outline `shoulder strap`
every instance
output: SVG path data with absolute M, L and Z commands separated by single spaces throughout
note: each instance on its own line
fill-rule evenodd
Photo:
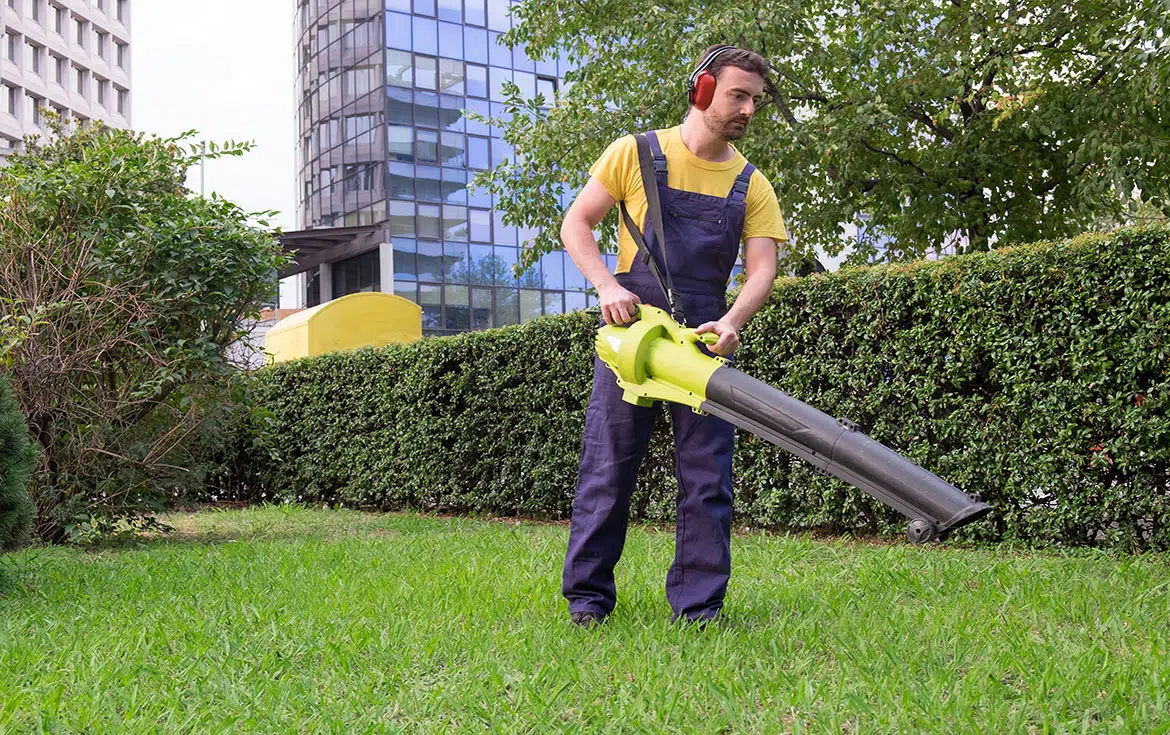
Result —
M 659 140 L 655 130 L 645 132 L 645 136 L 649 144 L 654 167 L 655 177 L 659 184 L 664 187 L 667 186 L 668 176 L 667 160 L 661 148 Z
M 754 165 L 748 162 L 738 176 L 728 196 L 732 201 L 739 202 L 745 201 L 748 190 L 750 186 L 750 181 L 755 169 Z
M 676 308 L 671 296 L 673 289 L 668 284 L 669 274 L 664 277 L 644 240 L 641 232 L 627 209 L 625 200 L 619 202 L 620 211 L 627 230 L 636 244 L 640 258 L 650 271 L 662 290 L 667 296 L 668 303 L 671 307 L 672 315 L 677 313 L 676 320 L 683 316 L 680 308 Z
M 640 172 L 647 202 L 647 224 L 653 227 L 662 253 L 662 272 L 658 269 L 638 229 L 633 222 L 622 202 L 622 210 L 628 229 L 638 245 L 644 261 L 655 276 L 666 297 L 673 318 L 681 324 L 685 324 L 685 317 L 680 300 L 674 289 L 670 274 L 657 181 L 655 170 L 655 157 L 651 150 L 651 144 L 646 134 L 637 134 L 635 138 L 637 146 Z M 662 177 L 666 177 L 666 161 L 660 150 Z M 657 140 L 655 135 L 654 147 L 657 148 Z

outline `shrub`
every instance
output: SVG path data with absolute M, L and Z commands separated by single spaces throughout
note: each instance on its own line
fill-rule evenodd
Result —
M 6 380 L 0 377 L 0 552 L 15 549 L 28 541 L 33 528 L 33 505 L 26 488 L 26 482 L 36 462 L 35 450 L 29 438 L 26 419 L 16 403 Z
M 0 185 L 0 355 L 40 450 L 40 464 L 29 482 L 37 513 L 37 533 L 46 540 L 59 541 L 153 526 L 153 515 L 175 490 L 201 481 L 195 437 L 222 414 L 238 372 L 227 356 L 228 347 L 239 339 L 245 324 L 275 292 L 274 274 L 285 261 L 278 242 L 250 215 L 224 199 L 196 197 L 184 185 L 188 169 L 199 155 L 183 147 L 185 137 L 166 140 L 94 125 L 66 127 L 53 120 L 48 141 L 29 139 L 25 152 L 10 154 Z M 212 155 L 238 155 L 247 145 L 212 146 Z
M 967 536 L 1170 548 L 1170 420 L 1166 412 L 1170 373 L 1170 230 L 1149 227 L 911 264 L 861 268 L 778 282 L 771 300 L 746 329 L 738 367 L 835 416 L 853 419 L 865 432 L 969 492 L 980 492 L 996 509 L 991 519 L 959 532 Z M 260 371 L 256 391 L 268 412 L 263 435 L 276 461 L 256 455 L 236 491 L 248 496 L 338 502 L 369 506 L 564 518 L 570 511 L 592 365 L 594 322 L 582 314 L 572 314 L 489 331 L 294 361 Z M 894 533 L 906 528 L 904 520 L 872 499 L 752 436 L 741 433 L 736 462 L 736 521 L 755 527 Z M 634 519 L 673 522 L 676 490 L 667 421 L 659 423 L 632 506 Z

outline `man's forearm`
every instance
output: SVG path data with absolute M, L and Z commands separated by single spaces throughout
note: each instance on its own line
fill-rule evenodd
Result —
M 724 318 L 732 323 L 738 331 L 761 309 L 768 299 L 773 289 L 775 273 L 769 274 L 765 272 L 749 276 L 737 297 L 733 305 Z
M 605 265 L 591 228 L 584 219 L 566 217 L 560 230 L 561 238 L 570 257 L 580 271 L 599 292 L 610 285 L 617 285 L 616 280 Z

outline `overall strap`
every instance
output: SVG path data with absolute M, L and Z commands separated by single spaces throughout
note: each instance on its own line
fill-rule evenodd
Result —
M 649 144 L 653 162 L 655 174 L 655 178 L 659 185 L 663 187 L 667 187 L 667 160 L 661 149 L 660 143 L 657 136 L 656 131 L 651 130 L 645 133 L 644 135 Z
M 750 184 L 750 180 L 755 170 L 754 165 L 749 162 L 745 166 L 736 179 L 728 196 L 729 200 L 737 203 L 746 201 L 747 194 Z
M 665 296 L 673 318 L 681 324 L 685 324 L 685 316 L 679 295 L 674 288 L 669 269 L 661 208 L 652 155 L 651 135 L 639 134 L 635 136 L 638 155 L 640 172 L 647 204 L 646 229 L 652 228 L 662 252 L 662 270 L 659 269 L 639 229 L 628 211 L 624 199 L 620 204 L 621 213 L 627 229 L 638 248 L 642 260 L 654 276 Z M 665 179 L 665 160 L 663 157 L 663 170 L 661 176 Z

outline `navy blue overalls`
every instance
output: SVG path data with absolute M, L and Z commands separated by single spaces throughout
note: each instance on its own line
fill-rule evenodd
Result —
M 608 615 L 617 603 L 613 570 L 620 557 L 627 529 L 629 502 L 653 426 L 655 409 L 625 403 L 612 370 L 595 358 L 595 376 L 586 415 L 582 450 L 562 587 L 571 611 Z M 722 606 L 730 573 L 730 533 L 733 501 L 731 479 L 734 427 L 720 418 L 696 414 L 688 406 L 669 404 L 675 441 L 676 474 L 680 488 L 677 503 L 676 555 L 666 578 L 666 594 L 675 618 L 702 619 L 716 617 Z M 670 261 L 664 264 L 653 227 L 644 224 L 644 238 L 660 269 L 669 267 L 675 289 L 680 293 L 689 328 L 721 318 L 727 312 L 726 287 L 739 249 L 746 211 L 746 194 L 754 167 L 747 163 L 726 198 L 668 188 L 667 167 L 655 132 L 646 133 L 652 153 Z M 662 289 L 640 257 L 636 257 L 629 273 L 617 275 L 620 285 L 636 294 L 642 302 L 670 311 Z

